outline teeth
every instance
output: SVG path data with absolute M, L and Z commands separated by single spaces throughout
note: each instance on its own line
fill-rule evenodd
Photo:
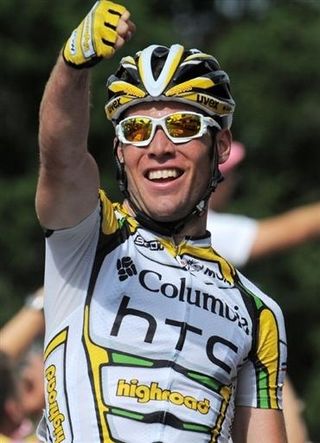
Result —
M 178 175 L 178 171 L 174 169 L 165 169 L 167 170 L 150 171 L 148 175 L 149 180 L 164 179 L 171 177 L 176 178 Z

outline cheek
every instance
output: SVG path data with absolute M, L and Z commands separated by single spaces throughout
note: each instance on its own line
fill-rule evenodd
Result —
M 127 152 L 123 157 L 122 159 L 122 163 L 124 164 L 125 169 L 128 174 L 132 173 L 135 169 L 135 161 L 133 157 L 129 154 L 128 156 Z
M 123 151 L 123 156 L 122 160 L 128 179 L 134 180 L 139 174 L 139 166 L 141 161 L 142 155 L 136 148 L 128 146 L 126 150 Z
M 211 178 L 212 174 L 212 167 L 213 161 L 212 157 L 207 150 L 198 158 L 196 169 L 196 182 L 198 187 L 205 188 L 207 187 Z
M 198 168 L 197 169 L 204 175 L 211 173 L 212 166 L 213 162 L 213 150 L 212 146 L 207 144 L 207 145 L 202 146 L 202 150 L 198 150 L 198 156 L 196 162 Z

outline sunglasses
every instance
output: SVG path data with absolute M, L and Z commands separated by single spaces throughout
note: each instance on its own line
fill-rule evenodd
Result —
M 119 122 L 116 127 L 116 135 L 120 141 L 125 144 L 131 144 L 138 147 L 141 147 L 149 145 L 154 136 L 157 127 L 161 127 L 164 131 L 167 137 L 174 143 L 185 143 L 195 138 L 201 137 L 207 130 L 208 126 L 217 128 L 221 130 L 220 126 L 214 119 L 195 112 L 174 112 L 160 118 L 155 118 L 141 115 L 137 115 L 128 117 Z

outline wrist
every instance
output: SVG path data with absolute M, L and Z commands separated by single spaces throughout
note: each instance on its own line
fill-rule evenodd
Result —
M 95 56 L 90 57 L 92 58 L 84 59 L 82 60 L 78 57 L 74 55 L 71 55 L 70 51 L 67 51 L 67 46 L 69 42 L 67 41 L 64 45 L 61 50 L 61 54 L 62 58 L 66 65 L 76 70 L 88 69 L 94 66 L 101 61 L 103 57 Z
M 34 293 L 29 295 L 25 298 L 25 300 L 24 307 L 30 309 L 37 311 L 43 311 L 43 305 L 44 303 L 43 296 L 42 294 Z

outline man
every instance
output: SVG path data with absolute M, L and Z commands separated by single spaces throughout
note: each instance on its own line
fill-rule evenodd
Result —
M 217 165 L 227 160 L 231 142 L 230 128 L 234 104 L 229 88 L 229 79 L 214 58 L 197 50 L 187 51 L 180 44 L 167 47 L 153 45 L 131 57 L 124 57 L 116 74 L 109 78 L 106 111 L 116 128 L 114 148 L 121 189 L 125 196 L 124 204 L 112 204 L 100 187 L 97 166 L 87 149 L 89 121 L 89 92 L 90 66 L 101 60 L 110 58 L 135 31 L 128 12 L 122 6 L 103 0 L 97 3 L 67 42 L 47 84 L 40 110 L 40 171 L 36 202 L 40 222 L 46 229 L 45 316 L 46 326 L 45 373 L 46 412 L 39 431 L 43 441 L 112 442 L 228 442 L 231 432 L 236 443 L 286 443 L 281 406 L 281 391 L 286 365 L 286 341 L 282 314 L 278 306 L 212 250 L 206 227 L 207 200 L 220 178 Z

